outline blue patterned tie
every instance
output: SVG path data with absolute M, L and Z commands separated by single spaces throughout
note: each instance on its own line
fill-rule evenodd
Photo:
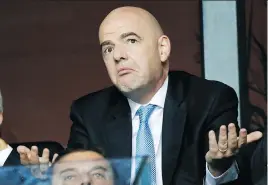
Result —
M 148 121 L 149 121 L 149 118 L 156 106 L 150 104 L 146 106 L 141 106 L 138 110 L 136 114 L 138 114 L 139 115 L 140 123 L 136 141 L 136 156 L 138 157 L 142 157 L 146 156 L 149 157 L 149 162 L 142 168 L 139 184 L 142 185 L 155 185 L 156 183 L 156 173 L 155 158 L 155 154 L 153 138 L 151 132 Z M 141 166 L 141 160 L 143 159 L 137 159 L 136 162 L 136 175 L 138 171 L 138 170 Z

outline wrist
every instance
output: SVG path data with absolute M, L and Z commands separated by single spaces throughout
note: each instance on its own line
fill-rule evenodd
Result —
M 208 169 L 210 173 L 211 173 L 213 177 L 217 177 L 221 176 L 224 172 L 224 171 L 217 169 L 214 168 L 209 165 L 208 164 Z
M 207 163 L 209 172 L 215 177 L 221 176 L 223 174 L 230 168 L 233 162 L 232 158 L 224 158 L 222 159 L 217 159 L 212 161 L 214 162 L 210 163 Z

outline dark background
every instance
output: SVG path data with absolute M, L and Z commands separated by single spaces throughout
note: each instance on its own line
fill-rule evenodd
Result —
M 1 0 L 0 6 L 0 86 L 4 99 L 4 122 L 1 135 L 9 142 L 17 142 L 51 140 L 57 141 L 65 145 L 67 141 L 71 124 L 69 117 L 69 111 L 72 101 L 83 95 L 111 85 L 104 65 L 100 53 L 98 39 L 98 26 L 107 13 L 116 7 L 124 5 L 133 5 L 142 7 L 150 11 L 159 21 L 172 43 L 171 69 L 183 70 L 199 76 L 203 75 L 202 58 L 202 35 L 200 31 L 201 17 L 199 0 L 183 1 L 156 1 L 131 3 L 130 1 L 124 3 L 117 1 L 48 1 L 17 1 Z M 264 73 L 259 58 L 259 49 L 252 49 L 250 59 L 246 61 L 240 57 L 240 69 L 246 71 L 254 71 L 253 75 L 248 74 L 241 78 L 246 85 L 250 79 L 260 87 L 264 89 Z M 253 24 L 249 26 L 247 17 L 240 26 L 245 30 L 252 29 L 254 34 L 266 49 L 266 6 L 256 3 L 258 7 L 255 6 Z M 251 104 L 255 105 L 266 113 L 266 98 L 259 94 L 248 90 L 249 86 L 245 85 L 244 91 L 249 92 L 245 96 L 248 100 L 248 104 L 243 104 L 243 109 L 248 110 Z M 243 50 L 245 44 L 241 38 L 241 48 L 240 55 L 245 57 L 248 50 Z M 244 4 L 244 11 L 240 15 L 249 15 L 249 4 Z M 243 4 L 238 6 L 243 10 Z M 251 46 L 255 45 L 252 41 Z
M 251 130 L 261 130 L 267 122 L 267 0 L 237 0 L 238 34 L 238 42 L 240 83 L 240 98 L 242 126 L 249 128 Z

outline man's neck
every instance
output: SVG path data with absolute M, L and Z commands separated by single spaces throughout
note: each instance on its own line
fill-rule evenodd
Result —
M 162 77 L 157 82 L 157 83 L 150 85 L 146 87 L 141 88 L 127 95 L 128 98 L 137 103 L 142 104 L 147 104 L 153 97 L 158 91 L 161 88 L 165 81 L 168 75 L 169 74 L 163 73 Z

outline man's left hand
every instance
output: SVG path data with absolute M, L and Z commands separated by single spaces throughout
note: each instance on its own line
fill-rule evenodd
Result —
M 218 143 L 216 137 L 216 136 L 214 131 L 210 131 L 209 134 L 209 150 L 206 154 L 205 158 L 208 165 L 208 168 L 212 175 L 215 177 L 222 175 L 226 170 L 228 170 L 234 161 L 234 155 L 239 152 L 239 149 L 243 146 L 247 144 L 258 140 L 262 137 L 262 133 L 258 131 L 253 132 L 249 134 L 247 134 L 247 130 L 242 128 L 239 133 L 239 137 L 237 137 L 236 128 L 234 124 L 230 123 L 228 126 L 228 132 L 227 134 L 227 129 L 225 125 L 221 126 L 220 129 Z

